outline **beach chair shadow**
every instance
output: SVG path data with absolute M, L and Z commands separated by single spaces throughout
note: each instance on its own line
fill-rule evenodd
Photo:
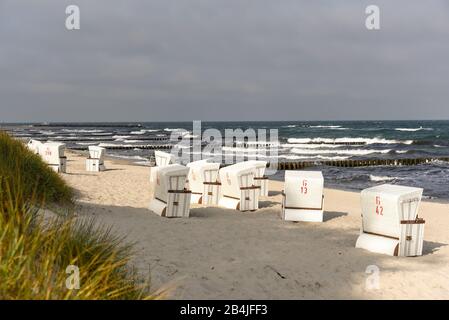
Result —
M 228 209 L 221 207 L 216 207 L 210 206 L 208 207 L 203 207 L 191 208 L 190 211 L 190 217 L 201 218 L 208 218 L 228 215 L 230 213 L 240 213 L 239 211 L 232 209 Z M 225 211 L 230 211 L 228 212 L 223 212 Z
M 73 172 L 68 172 L 64 173 L 64 175 L 77 176 L 92 176 L 92 174 L 85 173 Z
M 346 216 L 349 214 L 346 212 L 333 212 L 325 211 L 323 217 L 323 222 L 325 222 L 342 217 Z
M 427 241 L 424 240 L 423 246 L 423 250 L 422 254 L 425 255 L 433 254 L 437 252 L 441 248 L 448 245 L 449 244 L 441 243 L 437 242 Z
M 259 201 L 259 209 L 268 208 L 274 207 L 275 205 L 279 205 L 279 202 L 269 201 Z

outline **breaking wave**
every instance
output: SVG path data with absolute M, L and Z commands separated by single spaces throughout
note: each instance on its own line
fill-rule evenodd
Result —
M 376 153 L 385 154 L 391 152 L 391 149 L 380 150 L 370 149 L 359 149 L 347 150 L 349 149 L 343 150 L 316 150 L 304 149 L 294 148 L 290 151 L 296 154 L 310 154 L 314 155 L 327 154 L 334 154 L 343 155 L 356 156 L 372 154 Z
M 104 132 L 104 130 L 94 129 L 63 129 L 61 130 L 65 132 L 78 133 L 99 133 Z
M 399 178 L 395 177 L 381 176 L 370 175 L 369 177 L 371 181 L 378 182 L 380 182 L 385 181 L 383 182 L 396 180 Z
M 336 144 L 340 143 L 345 144 L 405 144 L 409 145 L 413 143 L 413 140 L 397 140 L 378 138 L 351 138 L 347 137 L 341 138 L 323 138 L 317 137 L 319 138 L 288 138 L 288 143 L 310 144 L 314 143 L 319 144 L 321 143 Z
M 142 135 L 146 133 L 152 132 L 156 132 L 160 130 L 154 129 L 141 129 L 143 130 L 135 131 L 131 131 L 130 134 L 137 135 Z
M 430 131 L 434 129 L 432 128 L 424 128 L 421 126 L 418 128 L 395 128 L 396 131 L 409 132 L 415 132 L 419 131 L 424 130 Z

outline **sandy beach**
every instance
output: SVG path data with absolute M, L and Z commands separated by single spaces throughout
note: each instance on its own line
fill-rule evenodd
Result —
M 151 274 L 151 284 L 154 289 L 172 283 L 175 287 L 170 298 L 179 299 L 449 299 L 449 204 L 423 202 L 420 208 L 420 216 L 426 219 L 424 256 L 414 258 L 400 258 L 371 253 L 354 247 L 361 225 L 359 193 L 325 189 L 325 222 L 320 224 L 283 222 L 280 218 L 282 182 L 270 181 L 270 197 L 261 198 L 259 211 L 247 213 L 216 207 L 192 206 L 189 219 L 169 219 L 160 217 L 146 209 L 149 202 L 149 174 L 150 168 L 128 164 L 122 161 L 106 161 L 107 171 L 99 173 L 85 172 L 85 158 L 69 152 L 67 174 L 61 175 L 76 191 L 79 206 L 76 213 L 80 217 L 93 215 L 135 244 L 136 253 L 133 263 L 143 275 Z M 376 265 L 380 271 L 380 289 L 367 289 L 366 282 L 369 275 L 365 271 L 369 265 Z

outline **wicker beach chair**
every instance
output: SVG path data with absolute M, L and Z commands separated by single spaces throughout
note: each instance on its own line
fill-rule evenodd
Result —
M 61 173 L 65 173 L 66 171 L 67 158 L 65 156 L 65 144 L 57 142 L 49 142 L 42 144 L 39 148 L 39 153 L 43 160 L 48 163 L 49 166 L 56 172 Z
M 191 196 L 191 191 L 185 189 L 186 180 L 189 172 L 189 168 L 178 164 L 173 164 L 161 167 L 156 172 L 156 178 L 153 186 L 154 193 L 149 205 L 150 210 L 161 216 L 168 217 L 189 217 Z
M 361 192 L 362 216 L 362 226 L 360 235 L 357 240 L 356 247 L 365 249 L 373 252 L 387 254 L 393 256 L 418 256 L 422 255 L 424 231 L 425 221 L 418 217 L 418 210 L 422 195 L 424 189 L 395 185 L 385 184 L 378 186 L 366 189 Z
M 242 162 L 222 168 L 219 172 L 219 176 L 221 184 L 221 196 L 219 201 L 219 205 L 227 208 L 240 210 L 241 211 L 253 211 L 258 209 L 259 203 L 259 199 L 260 187 L 255 184 L 256 169 L 254 165 L 249 165 L 248 163 Z
M 86 160 L 86 170 L 96 172 L 103 171 L 106 169 L 104 164 L 104 160 L 106 153 L 106 149 L 98 146 L 89 146 L 88 151 L 89 149 L 89 156 Z
M 323 214 L 324 196 L 323 192 L 324 186 L 324 179 L 322 173 L 319 171 L 291 171 L 287 170 L 285 173 L 285 181 L 282 204 L 282 218 L 287 221 L 323 222 Z

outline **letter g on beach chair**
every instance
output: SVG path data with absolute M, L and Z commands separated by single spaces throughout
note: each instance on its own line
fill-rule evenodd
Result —
M 152 199 L 150 200 L 149 209 L 161 216 L 168 217 L 189 217 L 191 192 L 185 189 L 185 185 L 189 170 L 189 168 L 176 164 L 160 167 L 156 173 L 156 178 L 153 184 L 154 194 Z
M 418 218 L 418 210 L 422 195 L 424 189 L 395 185 L 385 184 L 378 186 L 366 189 L 361 192 L 362 216 L 362 226 L 361 233 L 356 242 L 356 248 L 362 248 L 373 252 L 386 254 L 394 256 L 418 256 L 422 255 L 424 228 L 425 220 Z
M 219 200 L 221 183 L 217 182 L 220 165 L 219 163 L 208 162 L 208 160 L 201 160 L 188 163 L 187 165 L 190 169 L 188 179 L 189 187 L 192 193 L 191 203 L 197 203 L 207 205 L 217 205 Z
M 260 187 L 255 185 L 254 178 L 256 175 L 256 169 L 254 165 L 250 165 L 246 162 L 242 162 L 220 169 L 219 174 L 222 188 L 221 191 L 222 195 L 219 201 L 219 205 L 227 208 L 240 210 L 241 211 L 253 211 L 258 209 L 259 203 L 259 199 Z
M 104 160 L 106 152 L 106 149 L 98 146 L 89 146 L 88 148 L 89 152 L 89 156 L 87 160 L 86 161 L 86 170 L 88 171 L 92 171 L 97 172 L 106 170 L 105 169 Z
M 323 222 L 323 213 L 324 197 L 323 193 L 324 185 L 324 179 L 322 173 L 318 171 L 291 171 L 287 170 L 285 173 L 285 184 L 283 193 L 282 208 L 282 217 L 284 220 L 291 221 Z

